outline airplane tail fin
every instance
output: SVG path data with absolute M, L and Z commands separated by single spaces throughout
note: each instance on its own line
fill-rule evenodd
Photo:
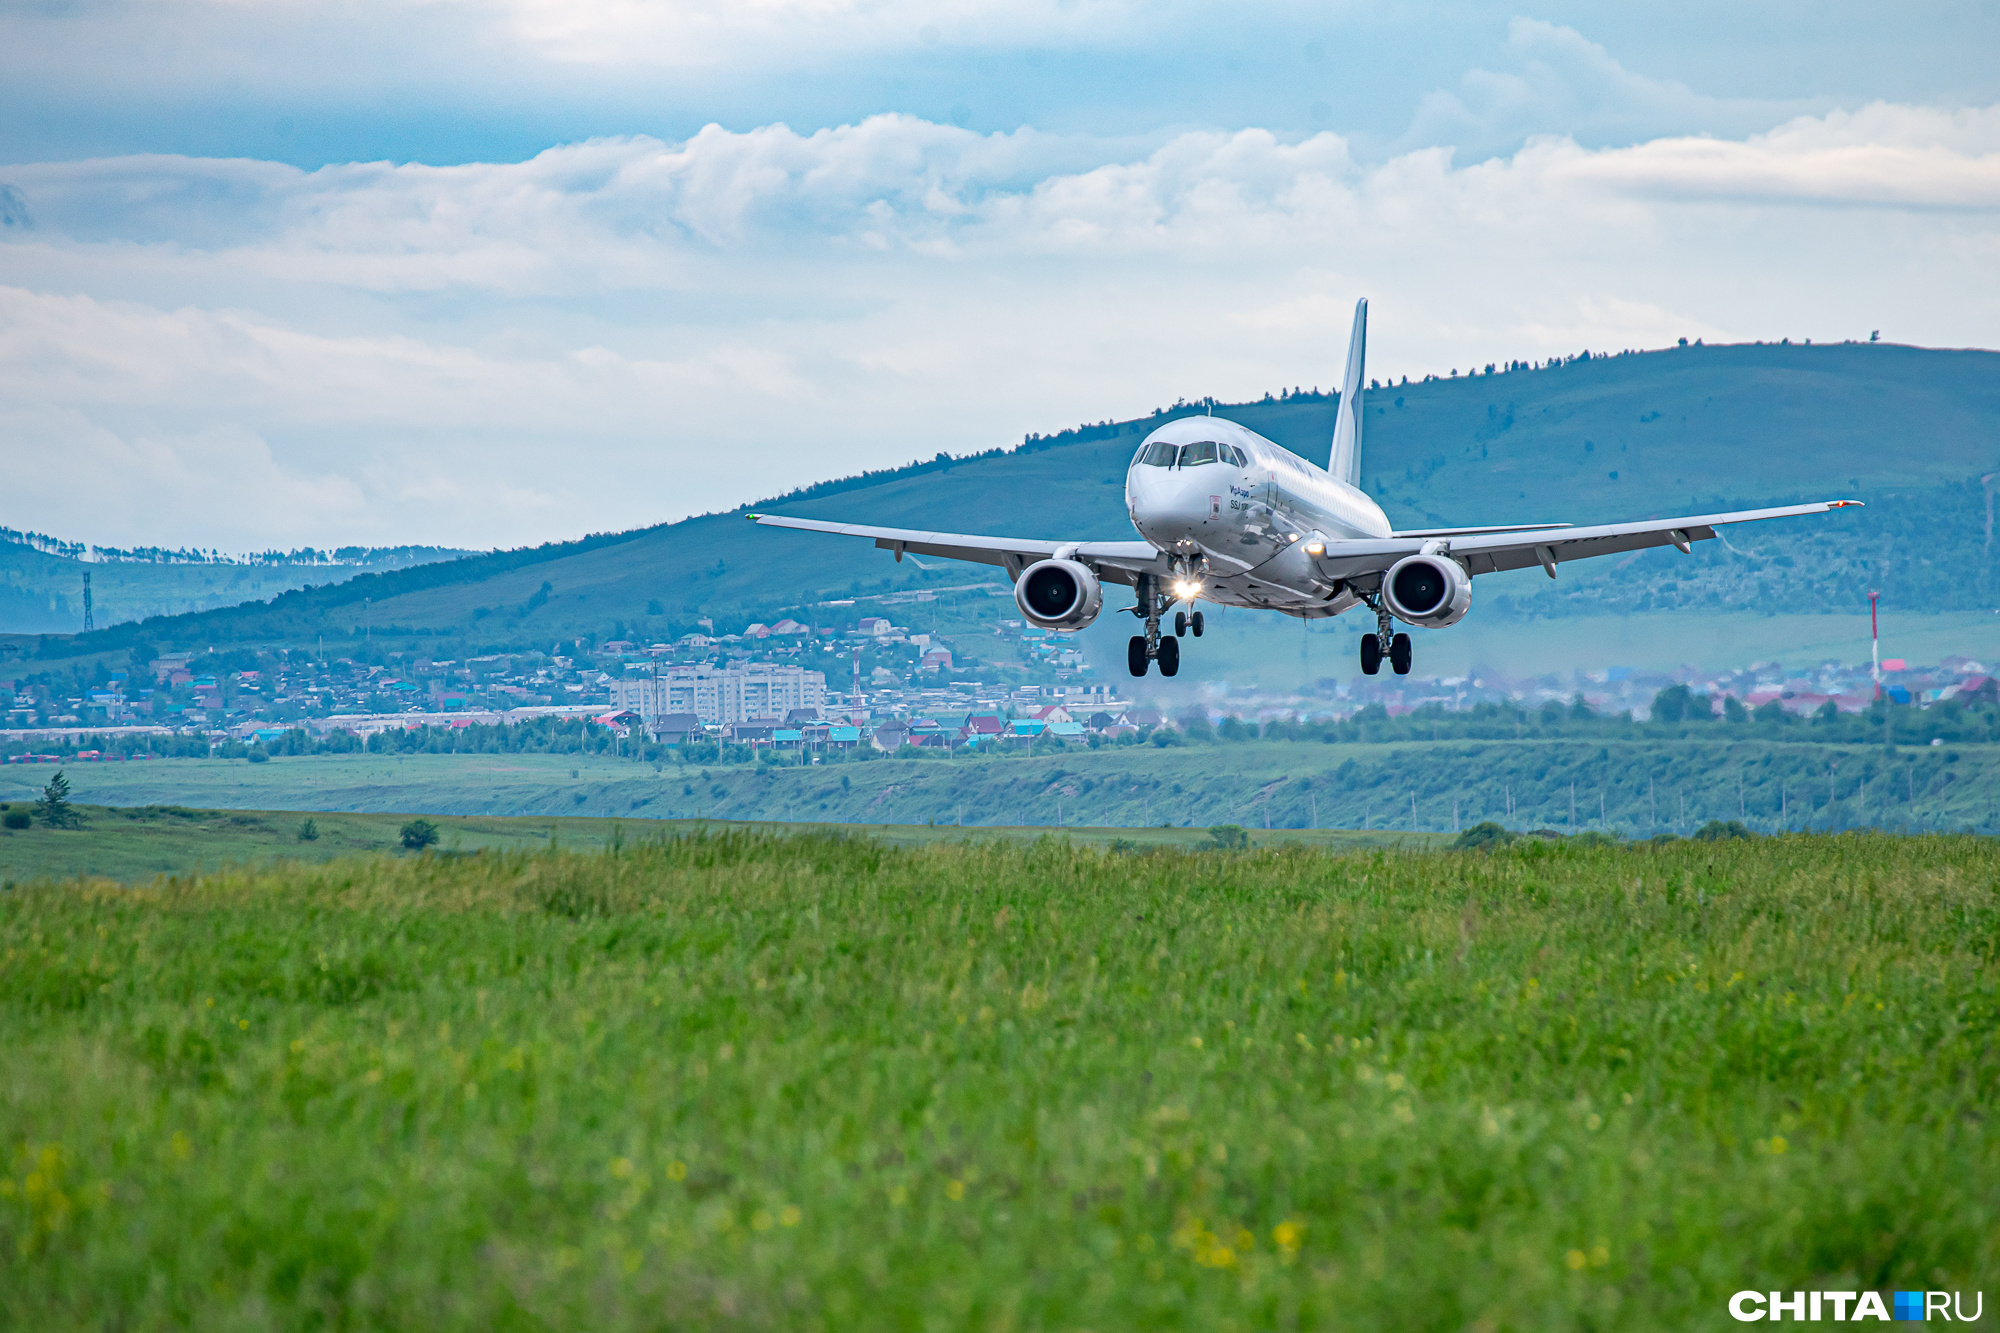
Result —
M 1364 382 L 1367 300 L 1363 297 L 1357 303 L 1328 468 L 1329 474 L 1341 481 L 1358 486 L 1360 459 L 1362 415 L 1361 393 Z

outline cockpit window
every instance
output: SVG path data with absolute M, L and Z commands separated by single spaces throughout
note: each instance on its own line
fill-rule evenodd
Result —
M 1172 467 L 1176 459 L 1177 445 L 1163 441 L 1155 441 L 1144 449 L 1136 461 L 1144 465 L 1167 468 Z
M 1226 460 L 1235 466 L 1240 467 L 1248 466 L 1248 459 L 1241 449 L 1234 446 L 1224 445 L 1223 449 L 1226 455 Z
M 1218 462 L 1217 450 L 1220 446 L 1214 442 L 1200 442 L 1187 445 L 1182 448 L 1180 456 L 1180 466 L 1184 468 Z

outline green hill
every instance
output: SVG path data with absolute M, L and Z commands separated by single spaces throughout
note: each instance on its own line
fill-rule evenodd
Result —
M 1556 584 L 1531 571 L 1482 580 L 1477 612 L 1484 617 L 1541 617 L 1657 609 L 1849 610 L 1869 585 L 1903 608 L 1963 611 L 2000 606 L 1985 478 L 2000 467 L 2000 353 L 1872 345 L 1775 345 L 1680 348 L 1379 388 L 1367 398 L 1363 482 L 1401 526 L 1630 518 L 1806 498 L 1860 497 L 1871 507 L 1824 520 L 1776 524 L 1698 547 L 1694 557 L 1655 551 L 1565 571 Z M 361 576 L 240 606 L 119 626 L 76 641 L 13 641 L 14 650 L 50 659 L 144 643 L 181 646 L 444 635 L 490 651 L 582 636 L 654 639 L 685 631 L 706 615 L 724 629 L 812 600 L 994 576 L 966 566 L 895 564 L 865 543 L 753 528 L 734 510 L 644 529 Z M 798 514 L 916 527 L 1087 538 L 1130 536 L 1122 505 L 1122 473 L 1139 438 L 1186 407 L 1134 421 L 1086 427 L 965 458 L 947 458 L 811 487 L 758 505 Z M 1331 395 L 1304 394 L 1215 409 L 1307 456 L 1323 456 L 1335 406 Z
M 467 552 L 441 548 L 413 547 L 332 553 L 338 564 L 309 558 L 316 553 L 296 552 L 239 560 L 191 558 L 191 553 L 112 553 L 0 528 L 0 634 L 67 634 L 81 629 L 84 579 L 90 577 L 95 624 L 106 628 L 127 622 L 169 617 L 264 600 L 311 583 L 333 583 L 365 573 L 390 571 L 464 556 Z

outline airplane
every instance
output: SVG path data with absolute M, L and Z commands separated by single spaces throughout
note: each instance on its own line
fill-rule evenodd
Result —
M 1705 515 L 1581 526 L 1566 523 L 1394 530 L 1380 506 L 1359 488 L 1367 304 L 1358 300 L 1328 462 L 1324 469 L 1234 422 L 1212 416 L 1181 416 L 1147 435 L 1128 466 L 1124 496 L 1137 541 L 1071 541 L 982 536 L 861 525 L 752 512 L 747 517 L 760 525 L 867 538 L 901 558 L 912 553 L 1001 566 L 1012 580 L 1016 605 L 1030 625 L 1070 633 L 1091 625 L 1102 609 L 1106 581 L 1131 586 L 1143 631 L 1128 642 L 1128 669 L 1133 677 L 1178 675 L 1181 637 L 1205 631 L 1201 603 L 1271 610 L 1310 621 L 1366 607 L 1378 629 L 1360 639 L 1360 670 L 1374 676 L 1386 658 L 1397 675 L 1411 672 L 1412 640 L 1394 622 L 1428 630 L 1451 626 L 1469 613 L 1473 577 L 1539 565 L 1552 580 L 1560 563 L 1670 544 L 1685 554 L 1723 526 L 1861 506 L 1848 499 Z M 1162 619 L 1173 611 L 1173 635 L 1162 635 Z

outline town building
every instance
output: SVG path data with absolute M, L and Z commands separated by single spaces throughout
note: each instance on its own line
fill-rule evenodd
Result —
M 827 699 L 824 673 L 786 664 L 748 662 L 721 667 L 706 663 L 670 666 L 657 674 L 610 681 L 611 704 L 637 711 L 646 721 L 648 732 L 657 731 L 656 720 L 675 714 L 693 714 L 705 725 L 743 724 L 756 719 L 782 719 L 801 709 L 817 718 Z

